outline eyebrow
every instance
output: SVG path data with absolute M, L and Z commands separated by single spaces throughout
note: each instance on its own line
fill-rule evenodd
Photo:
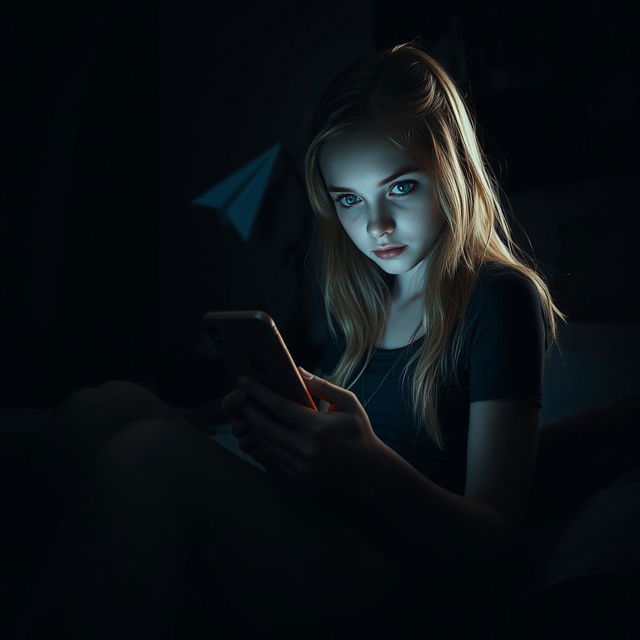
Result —
M 412 165 L 408 165 L 401 168 L 386 178 L 380 181 L 377 186 L 381 187 L 390 182 L 396 178 L 408 173 L 419 171 L 420 169 L 419 167 Z M 350 191 L 349 188 L 332 185 L 328 185 L 328 192 L 343 191 Z

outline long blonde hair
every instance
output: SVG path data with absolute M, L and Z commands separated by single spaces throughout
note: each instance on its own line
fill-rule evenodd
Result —
M 345 386 L 364 357 L 364 364 L 350 386 L 361 376 L 384 333 L 393 277 L 359 251 L 342 227 L 320 171 L 319 154 L 322 144 L 366 126 L 378 127 L 387 140 L 414 160 L 424 157 L 425 148 L 431 156 L 435 194 L 446 221 L 431 248 L 422 304 L 423 327 L 429 327 L 424 342 L 402 370 L 403 384 L 411 363 L 417 360 L 410 388 L 411 408 L 418 429 L 424 429 L 440 451 L 445 449 L 446 438 L 438 418 L 438 390 L 456 372 L 462 346 L 464 318 L 481 266 L 488 263 L 511 266 L 532 281 L 539 293 L 548 334 L 547 349 L 557 341 L 556 315 L 566 323 L 568 318 L 555 305 L 543 277 L 537 273 L 529 256 L 515 244 L 498 196 L 500 187 L 478 143 L 472 116 L 452 79 L 435 59 L 413 41 L 360 57 L 337 74 L 320 99 L 312 116 L 310 141 L 305 156 L 305 179 L 308 196 L 317 221 L 321 262 L 321 288 L 329 331 L 336 340 L 336 323 L 344 336 L 346 347 L 333 372 L 325 377 L 336 385 Z

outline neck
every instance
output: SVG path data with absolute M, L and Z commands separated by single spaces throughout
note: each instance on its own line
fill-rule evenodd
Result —
M 414 304 L 420 301 L 422 296 L 422 292 L 420 292 L 410 296 L 400 297 L 396 294 L 392 293 L 389 300 L 391 306 L 398 308 L 403 308 Z

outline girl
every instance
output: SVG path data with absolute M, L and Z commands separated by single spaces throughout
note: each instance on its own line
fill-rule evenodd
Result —
M 73 393 L 53 415 L 34 458 L 34 466 L 66 514 L 15 637 L 142 638 L 181 637 L 177 619 L 182 584 L 205 581 L 216 594 L 208 614 L 217 637 L 248 637 L 257 632 L 290 632 L 296 638 L 352 636 L 358 628 L 368 637 L 399 637 L 403 614 L 424 615 L 423 629 L 431 629 L 448 596 L 456 602 L 455 588 L 479 599 L 510 552 L 524 513 L 536 457 L 544 357 L 557 336 L 555 315 L 564 320 L 541 276 L 519 254 L 500 204 L 497 185 L 479 147 L 469 111 L 450 76 L 414 41 L 361 57 L 337 75 L 316 106 L 305 164 L 307 191 L 317 219 L 322 252 L 322 288 L 329 331 L 321 376 L 306 379 L 310 393 L 321 400 L 321 411 L 312 412 L 252 380 L 224 398 L 223 407 L 241 448 L 259 463 L 253 466 L 216 444 L 145 388 L 118 380 Z

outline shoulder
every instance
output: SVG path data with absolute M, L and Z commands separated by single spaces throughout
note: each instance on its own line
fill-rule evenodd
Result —
M 531 279 L 513 267 L 492 263 L 480 269 L 475 287 L 467 311 L 467 322 L 473 335 L 483 335 L 507 330 L 511 333 L 516 332 L 526 332 L 530 329 L 536 332 L 542 332 L 545 337 L 545 347 L 548 336 L 548 330 L 543 303 L 538 288 Z
M 497 263 L 486 263 L 480 267 L 478 274 L 478 284 L 485 289 L 493 289 L 505 286 L 513 285 L 518 286 L 518 282 L 521 286 L 529 285 L 535 289 L 535 286 L 531 279 L 514 267 Z
M 543 362 L 547 344 L 547 330 L 543 304 L 536 284 L 526 275 L 511 267 L 491 267 L 483 272 L 478 281 L 468 316 L 466 351 L 470 370 L 469 383 L 469 402 L 511 397 L 525 397 L 532 400 L 540 407 L 541 403 Z
M 540 304 L 540 298 L 538 289 L 532 280 L 513 267 L 494 263 L 488 263 L 480 268 L 471 301 L 470 306 L 477 311 L 481 308 L 488 309 L 510 307 L 520 308 L 524 306 L 529 307 L 534 304 Z

